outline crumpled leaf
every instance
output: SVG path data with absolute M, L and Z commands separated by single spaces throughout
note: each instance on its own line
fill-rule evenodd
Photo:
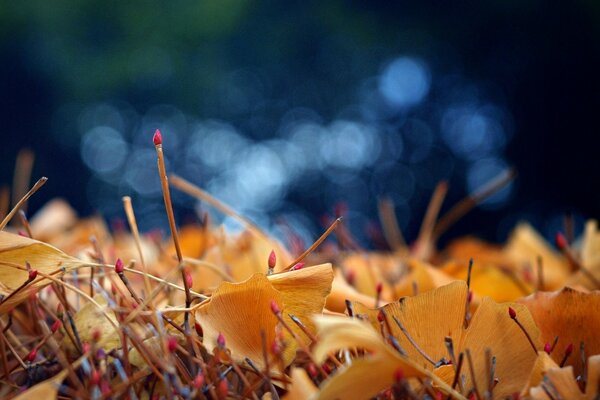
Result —
M 455 392 L 443 381 L 409 358 L 402 356 L 384 342 L 379 334 L 368 324 L 357 319 L 327 316 L 315 317 L 320 339 L 315 348 L 313 354 L 317 362 L 322 362 L 328 354 L 337 350 L 349 348 L 359 348 L 364 349 L 369 353 L 364 358 L 354 359 L 350 365 L 343 367 L 321 385 L 317 398 L 322 400 L 333 399 L 363 399 L 372 397 L 394 383 L 394 373 L 401 368 L 405 377 L 429 377 L 446 393 L 452 392 L 458 398 L 465 398 Z
M 521 390 L 524 386 L 537 356 L 525 336 L 508 314 L 508 307 L 515 309 L 519 320 L 525 327 L 538 348 L 540 334 L 530 314 L 524 306 L 517 304 L 498 304 L 488 297 L 483 298 L 471 319 L 468 328 L 464 329 L 464 313 L 468 290 L 465 282 L 458 281 L 432 291 L 415 296 L 402 298 L 399 302 L 391 303 L 383 307 L 389 320 L 392 333 L 407 353 L 408 357 L 429 370 L 434 370 L 433 366 L 410 342 L 394 321 L 393 316 L 399 320 L 422 351 L 436 363 L 443 357 L 450 358 L 443 340 L 447 336 L 452 338 L 456 355 L 468 348 L 472 355 L 477 384 L 479 388 L 487 387 L 488 376 L 486 366 L 485 351 L 488 347 L 497 359 L 496 374 L 500 381 L 494 390 L 494 398 L 503 398 Z M 379 326 L 377 319 L 378 310 L 372 310 L 356 303 L 354 309 L 356 313 L 365 314 L 375 328 Z M 440 376 L 445 378 L 446 383 L 451 383 L 454 375 L 449 368 L 438 368 Z M 471 378 L 467 375 L 466 384 L 467 389 L 472 386 Z
M 541 332 L 541 340 L 545 343 L 551 343 L 558 334 L 559 340 L 552 354 L 554 361 L 560 363 L 564 355 L 564 350 L 569 344 L 573 344 L 573 352 L 567 360 L 566 365 L 572 365 L 577 376 L 583 372 L 583 365 L 580 354 L 580 343 L 584 341 L 586 354 L 600 354 L 600 316 L 597 312 L 600 308 L 600 292 L 594 292 L 586 293 L 577 291 L 570 288 L 564 288 L 557 292 L 538 292 L 518 301 L 528 308 Z
M 42 242 L 0 230 L 0 295 L 7 296 L 28 280 L 28 272 L 24 269 L 27 261 L 31 267 L 39 272 L 47 274 L 54 274 L 58 277 L 63 273 L 85 263 L 66 254 L 54 247 Z M 26 288 L 0 304 L 0 314 L 17 305 L 28 297 L 32 289 L 39 290 L 52 282 L 38 275 L 37 279 Z M 20 265 L 23 269 L 14 268 Z
M 531 389 L 529 393 L 532 399 L 537 400 L 567 399 L 572 400 L 592 400 L 597 399 L 600 377 L 600 355 L 596 355 L 588 358 L 587 385 L 583 394 L 575 378 L 572 365 L 562 368 L 554 368 L 547 371 L 545 375 L 545 380 L 538 386 Z M 547 392 L 553 396 L 548 396 Z

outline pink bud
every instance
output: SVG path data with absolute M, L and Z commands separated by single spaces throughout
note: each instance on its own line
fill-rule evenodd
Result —
M 115 272 L 119 274 L 123 273 L 124 271 L 124 265 L 121 259 L 119 257 L 116 261 L 115 266 Z
M 227 397 L 229 390 L 229 386 L 227 380 L 224 378 L 219 382 L 218 387 L 219 392 L 223 397 Z
M 38 274 L 38 271 L 36 270 L 31 270 L 30 269 L 29 274 L 28 278 L 30 282 L 31 281 L 35 280 Z
M 555 236 L 555 242 L 558 248 L 561 250 L 565 249 L 568 245 L 566 238 L 561 232 L 557 232 Z
M 192 386 L 197 389 L 201 388 L 204 384 L 205 380 L 204 375 L 201 373 L 200 373 L 193 379 L 192 384 Z
M 573 351 L 574 348 L 573 343 L 570 343 L 565 350 L 565 356 L 569 356 Z
M 294 265 L 294 266 L 290 268 L 290 271 L 293 271 L 302 269 L 305 265 L 305 263 L 304 262 L 300 262 Z
M 188 288 L 192 288 L 193 286 L 193 279 L 191 274 L 189 271 L 185 271 L 184 273 L 186 284 Z
M 550 343 L 545 343 L 544 347 L 544 351 L 548 354 L 550 354 L 552 350 L 552 347 Z
M 26 361 L 31 362 L 32 362 L 36 359 L 37 355 L 37 349 L 34 348 L 28 353 L 26 357 Z
M 174 353 L 176 351 L 177 347 L 177 338 L 174 336 L 170 336 L 167 340 L 167 348 L 170 353 Z
M 155 146 L 163 145 L 162 144 L 162 137 L 161 133 L 159 129 L 156 129 L 156 130 L 153 136 L 153 142 Z
M 282 311 L 281 310 L 278 305 L 276 301 L 275 300 L 271 300 L 270 304 L 271 310 L 273 313 L 274 314 L 278 314 Z
M 272 250 L 269 255 L 268 260 L 268 265 L 269 269 L 274 269 L 274 268 L 276 264 L 276 255 L 274 251 L 275 250 Z
M 101 375 L 100 373 L 96 368 L 92 373 L 89 381 L 92 386 L 98 386 L 101 380 Z
M 316 364 L 310 363 L 307 368 L 309 374 L 312 378 L 316 378 L 318 376 L 318 372 L 315 365 Z
M 84 342 L 82 345 L 82 349 L 84 353 L 89 353 L 91 349 L 91 345 L 87 342 Z
M 217 338 L 217 345 L 222 348 L 226 347 L 225 346 L 225 338 L 223 334 L 221 333 L 220 332 Z
M 59 329 L 62 323 L 61 322 L 59 319 L 56 319 L 53 323 L 51 327 L 51 332 L 54 333 Z

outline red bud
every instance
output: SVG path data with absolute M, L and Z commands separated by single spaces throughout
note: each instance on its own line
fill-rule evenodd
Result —
M 217 338 L 217 345 L 222 348 L 226 347 L 225 346 L 225 338 L 223 334 L 221 333 L 220 332 Z
M 201 388 L 204 384 L 205 380 L 204 375 L 201 373 L 200 373 L 193 379 L 192 384 L 192 386 L 197 389 Z
M 34 348 L 28 353 L 26 357 L 26 361 L 31 362 L 33 362 L 37 356 L 37 349 Z
M 304 262 L 300 262 L 296 264 L 291 268 L 290 267 L 290 271 L 293 271 L 302 269 L 305 265 L 305 263 Z
M 101 380 L 101 376 L 100 372 L 96 369 L 97 370 L 92 371 L 92 373 L 89 381 L 92 386 L 98 386 Z
M 274 269 L 274 268 L 276 264 L 276 255 L 274 251 L 275 250 L 272 250 L 269 255 L 268 260 L 268 265 L 269 269 Z
M 119 257 L 116 261 L 115 266 L 115 272 L 119 274 L 123 273 L 124 271 L 124 265 L 121 259 Z
M 101 330 L 97 328 L 95 328 L 92 332 L 92 340 L 96 343 L 98 343 L 101 337 Z
M 218 388 L 219 392 L 223 397 L 227 397 L 227 395 L 229 391 L 229 386 L 227 381 L 224 377 L 219 383 Z
M 307 368 L 309 374 L 312 378 L 316 378 L 318 376 L 318 372 L 315 365 L 316 364 L 310 363 Z
M 29 271 L 29 275 L 28 277 L 29 281 L 32 281 L 37 278 L 38 272 L 37 270 L 31 270 Z
M 544 351 L 548 354 L 550 354 L 552 350 L 552 347 L 550 343 L 545 343 L 544 347 Z
M 378 282 L 376 286 L 376 290 L 377 294 L 381 294 L 382 290 L 383 290 L 383 286 L 382 282 Z
M 473 291 L 471 290 L 469 290 L 467 297 L 468 304 L 469 303 L 471 303 L 473 298 Z
M 195 330 L 198 336 L 203 337 L 203 330 L 201 324 L 197 322 L 195 322 L 195 326 L 194 324 Z
M 565 350 L 565 356 L 569 356 L 573 351 L 574 348 L 573 343 L 570 343 Z
M 379 322 L 383 322 L 385 321 L 385 317 L 383 312 L 381 311 L 379 311 L 377 315 L 377 319 Z
M 555 236 L 555 242 L 557 246 L 560 250 L 567 248 L 568 244 L 566 238 L 561 232 L 557 232 Z
M 278 305 L 276 301 L 275 300 L 271 300 L 270 304 L 271 310 L 273 313 L 274 314 L 278 314 L 282 311 L 281 310 Z
M 184 274 L 185 279 L 187 287 L 190 288 L 194 287 L 193 286 L 193 279 L 191 274 L 189 271 L 185 271 Z
M 51 327 L 51 332 L 54 333 L 59 329 L 62 323 L 61 324 L 61 320 L 57 319 L 53 322 L 53 323 Z
M 177 338 L 174 336 L 170 336 L 167 340 L 167 348 L 170 353 L 174 353 L 176 351 L 177 347 Z
M 153 138 L 153 142 L 155 146 L 162 145 L 162 137 L 161 133 L 159 129 L 157 129 L 154 134 Z
M 516 319 L 516 312 L 512 307 L 508 307 L 508 312 L 511 319 Z

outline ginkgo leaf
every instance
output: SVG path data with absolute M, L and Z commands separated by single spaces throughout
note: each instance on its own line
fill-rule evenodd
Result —
M 426 292 L 447 284 L 451 283 L 454 279 L 442 270 L 434 267 L 423 261 L 415 259 L 411 259 L 407 262 L 408 272 L 395 286 L 393 290 L 398 299 L 399 297 L 413 295 L 415 289 L 420 293 Z
M 284 400 L 309 400 L 315 397 L 318 391 L 318 389 L 309 377 L 305 370 L 301 368 L 292 368 L 290 376 L 291 378 L 291 383 L 286 394 L 281 398 Z
M 22 236 L 0 231 L 0 295 L 7 297 L 28 280 L 29 275 L 25 268 L 27 262 L 34 269 L 41 273 L 63 275 L 61 274 L 85 263 L 77 259 L 67 255 L 53 246 Z M 0 313 L 5 312 L 27 298 L 32 289 L 38 290 L 52 282 L 38 275 L 35 281 L 28 285 L 26 290 L 21 290 L 14 295 L 0 303 Z
M 282 294 L 274 288 L 265 275 L 261 274 L 255 274 L 246 281 L 239 283 L 224 282 L 215 291 L 209 300 L 197 308 L 195 316 L 202 327 L 204 332 L 204 346 L 211 351 L 217 346 L 217 340 L 220 334 L 224 336 L 227 348 L 231 350 L 231 355 L 235 361 L 243 361 L 246 356 L 262 367 L 264 366 L 262 351 L 261 330 L 264 330 L 268 347 L 274 342 L 278 321 L 276 317 L 271 311 L 271 301 L 276 301 L 285 312 L 284 298 Z
M 580 353 L 580 342 L 584 343 L 586 354 L 600 354 L 600 316 L 597 312 L 600 308 L 600 292 L 583 293 L 569 288 L 565 288 L 557 292 L 538 292 L 518 301 L 528 308 L 541 332 L 541 340 L 545 343 L 552 343 L 555 337 L 559 337 L 558 343 L 552 353 L 552 358 L 559 364 L 564 356 L 564 350 L 569 344 L 573 344 L 573 353 L 567 358 L 566 365 L 573 366 L 575 373 L 579 375 L 584 371 Z
M 558 364 L 551 358 L 549 354 L 544 351 L 540 351 L 533 367 L 530 374 L 529 379 L 526 386 L 521 392 L 522 395 L 525 396 L 529 393 L 530 388 L 537 386 L 541 383 L 548 370 L 555 368 L 559 368 Z
M 513 301 L 532 292 L 532 287 L 511 271 L 502 272 L 501 266 L 488 263 L 483 263 L 477 259 L 471 273 L 471 289 L 477 297 L 482 297 L 487 296 L 498 302 L 506 302 Z M 450 262 L 441 269 L 449 275 L 459 279 L 466 279 L 468 272 L 468 268 L 467 264 Z
M 318 399 L 326 400 L 331 399 L 360 399 L 369 398 L 391 386 L 394 382 L 394 375 L 400 368 L 405 378 L 419 377 L 423 378 L 428 377 L 444 392 L 453 394 L 455 398 L 464 398 L 440 379 L 409 358 L 402 356 L 384 342 L 379 334 L 368 324 L 357 319 L 340 317 L 322 316 L 314 318 L 318 328 L 319 340 L 314 350 L 314 356 L 318 363 L 323 361 L 328 354 L 341 349 L 354 348 L 360 348 L 366 350 L 368 354 L 364 358 L 352 360 L 350 365 L 343 367 L 321 385 Z
M 494 390 L 494 398 L 500 398 L 522 390 L 537 356 L 526 337 L 507 312 L 509 306 L 515 310 L 521 323 L 528 332 L 536 347 L 540 347 L 539 340 L 539 332 L 526 308 L 518 304 L 498 304 L 488 297 L 483 298 L 472 317 L 467 328 L 464 327 L 465 308 L 468 290 L 465 282 L 459 281 L 413 297 L 404 297 L 399 301 L 382 307 L 389 320 L 392 333 L 406 352 L 409 358 L 428 369 L 435 370 L 432 363 L 437 363 L 443 358 L 449 359 L 449 355 L 444 341 L 446 336 L 451 338 L 457 355 L 468 348 L 472 355 L 476 383 L 479 388 L 487 388 L 488 374 L 486 356 L 487 348 L 497 361 L 496 374 L 500 381 Z M 377 310 L 371 310 L 357 303 L 354 308 L 355 312 L 367 315 L 373 326 L 378 327 Z M 453 381 L 454 375 L 448 367 L 435 371 L 449 383 Z M 418 345 L 418 350 L 394 321 L 394 317 L 401 323 L 414 342 Z M 470 376 L 466 376 L 467 387 L 473 386 Z
M 274 274 L 267 277 L 275 289 L 282 295 L 283 303 L 283 315 L 291 329 L 304 340 L 305 343 L 310 343 L 309 339 L 304 333 L 292 320 L 288 314 L 291 314 L 298 318 L 306 327 L 310 331 L 314 333 L 316 330 L 312 318 L 313 315 L 320 314 L 324 307 L 326 297 L 330 294 L 333 278 L 333 270 L 331 264 L 324 264 L 316 266 L 306 267 L 299 270 L 285 272 L 285 273 Z M 287 363 L 291 362 L 295 354 L 295 346 L 289 346 L 284 352 L 284 358 Z M 292 338 L 290 336 L 287 341 L 292 342 Z
M 372 297 L 359 292 L 353 287 L 348 284 L 340 270 L 336 270 L 331 289 L 331 293 L 326 300 L 326 306 L 328 310 L 339 313 L 344 313 L 346 309 L 346 305 L 345 301 L 348 300 L 354 302 L 358 302 L 372 308 L 375 307 L 376 300 Z
M 527 223 L 521 223 L 513 231 L 505 248 L 506 255 L 520 266 L 536 267 L 539 257 L 542 261 L 543 267 L 543 276 L 544 284 L 546 289 L 554 290 L 563 286 L 570 273 L 570 269 L 567 262 L 561 255 L 554 251 L 548 243 Z
M 92 342 L 93 336 L 98 334 L 99 340 L 97 345 L 107 351 L 119 348 L 123 345 L 118 331 L 114 326 L 118 326 L 118 321 L 112 310 L 108 306 L 107 300 L 102 295 L 98 294 L 94 298 L 97 304 L 90 302 L 85 303 L 74 315 L 73 320 L 75 325 L 81 342 Z M 62 344 L 64 348 L 73 355 L 77 355 L 77 349 L 71 340 L 66 336 Z M 107 314 L 102 313 L 98 306 L 102 307 Z M 71 330 L 70 325 L 66 325 L 65 328 Z
M 531 388 L 529 393 L 532 399 L 539 400 L 565 399 L 574 400 L 593 400 L 597 399 L 600 379 L 600 355 L 596 355 L 588 358 L 587 363 L 588 367 L 585 390 L 582 392 L 573 372 L 573 367 L 569 366 L 562 368 L 554 368 L 550 369 L 546 372 L 544 381 L 538 386 Z

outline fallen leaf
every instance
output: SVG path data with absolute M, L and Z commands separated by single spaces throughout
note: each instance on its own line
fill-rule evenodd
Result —
M 0 231 L 0 295 L 7 296 L 28 280 L 29 275 L 25 268 L 27 261 L 31 266 L 31 268 L 45 274 L 55 274 L 59 276 L 65 272 L 84 264 L 82 261 L 67 255 L 51 245 L 28 238 L 3 231 Z M 17 305 L 28 297 L 32 289 L 37 291 L 52 282 L 38 275 L 35 281 L 6 300 L 0 303 L 0 314 L 5 312 Z

